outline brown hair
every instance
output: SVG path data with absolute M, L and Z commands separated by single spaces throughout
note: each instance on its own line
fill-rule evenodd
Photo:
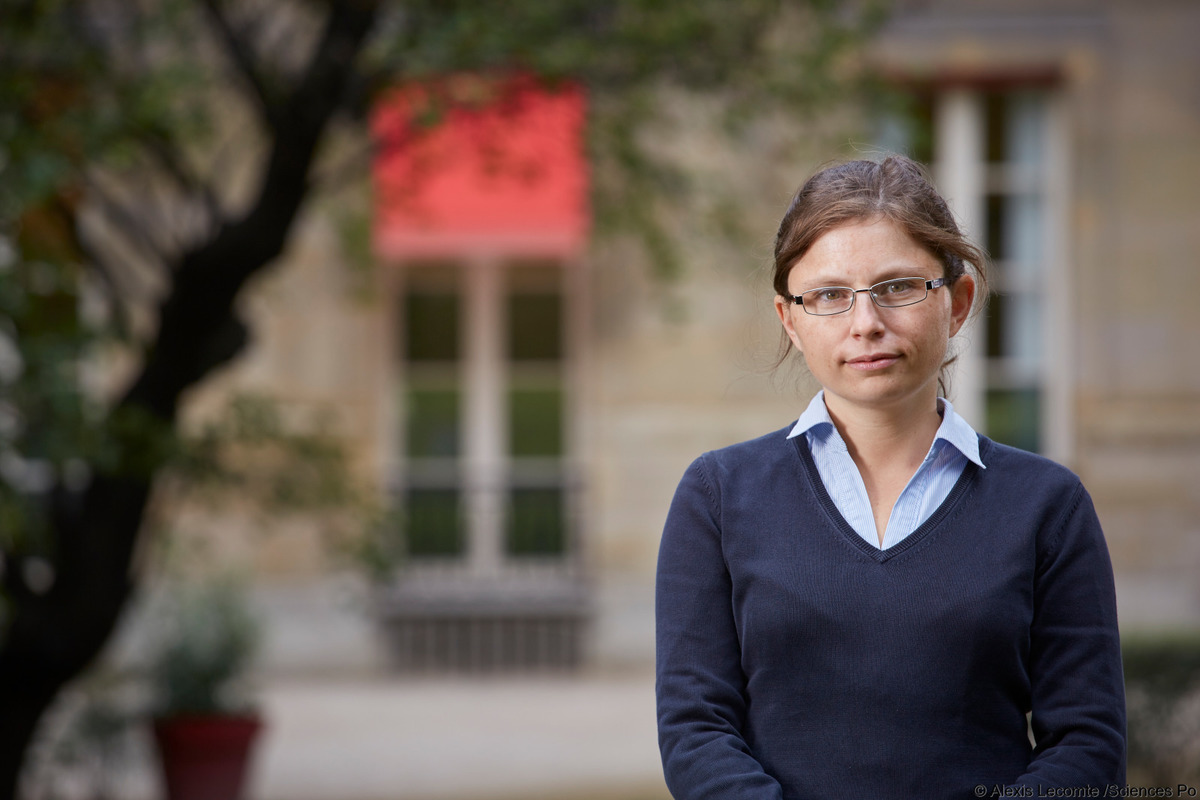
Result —
M 796 192 L 782 220 L 775 240 L 773 285 L 777 294 L 789 298 L 788 278 L 792 268 L 822 235 L 844 224 L 879 217 L 895 222 L 943 265 L 943 276 L 952 285 L 971 268 L 977 284 L 975 314 L 981 309 L 988 294 L 986 253 L 967 239 L 957 224 L 946 202 L 938 193 L 920 165 L 905 156 L 890 155 L 881 161 L 858 160 L 828 167 L 816 173 Z M 785 359 L 791 345 L 784 335 L 779 363 Z

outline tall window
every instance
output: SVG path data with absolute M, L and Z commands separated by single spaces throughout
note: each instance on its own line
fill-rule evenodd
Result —
M 463 338 L 461 328 L 464 317 L 456 277 L 453 271 L 431 270 L 413 273 L 403 296 L 401 314 L 404 387 L 400 399 L 405 470 L 399 500 L 402 510 L 405 554 L 417 558 L 460 558 L 467 549 L 466 522 L 462 507 L 463 405 Z
M 459 74 L 399 88 L 376 107 L 371 128 L 380 145 L 375 165 L 375 251 L 391 266 L 384 275 L 395 301 L 393 446 L 388 452 L 388 474 L 398 521 L 395 532 L 405 557 L 378 605 L 400 670 L 570 668 L 580 663 L 591 599 L 581 557 L 579 455 L 576 416 L 585 268 L 582 258 L 589 234 L 588 175 L 584 144 L 585 99 L 582 88 L 565 81 L 547 87 L 524 75 L 495 79 L 480 75 Z M 429 107 L 438 110 L 439 125 L 424 125 Z
M 508 557 L 560 556 L 566 551 L 568 544 L 564 460 L 566 453 L 566 392 L 563 362 L 565 348 L 563 295 L 554 282 L 554 270 L 510 270 L 506 301 L 505 335 L 508 362 L 506 440 L 511 479 L 507 498 L 504 533 L 504 553 Z
M 404 549 L 412 566 L 436 566 L 478 574 L 497 575 L 515 567 L 565 563 L 573 552 L 569 446 L 568 317 L 564 282 L 567 272 L 555 264 L 485 263 L 417 265 L 405 270 L 399 304 L 400 368 L 400 476 L 397 492 Z
M 1032 451 L 1042 449 L 1043 410 L 1046 400 L 1044 388 L 1045 292 L 1044 280 L 1051 268 L 1046 246 L 1047 202 L 1048 191 L 1045 181 L 1046 117 L 1045 96 L 1041 92 L 992 93 L 981 97 L 985 128 L 984 226 L 985 244 L 994 261 L 994 290 L 986 316 L 986 428 L 992 437 Z
M 1069 382 L 1070 308 L 1063 229 L 1065 170 L 1055 93 L 1045 88 L 1008 87 L 1001 89 L 956 89 L 930 94 L 916 104 L 906 125 L 888 126 L 884 145 L 905 150 L 931 163 L 937 183 L 972 238 L 986 247 L 993 260 L 992 293 L 985 316 L 966 331 L 953 384 L 956 405 L 973 424 L 995 440 L 1062 458 L 1069 453 L 1066 393 Z

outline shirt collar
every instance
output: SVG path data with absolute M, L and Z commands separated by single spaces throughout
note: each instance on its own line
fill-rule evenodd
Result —
M 954 411 L 952 404 L 944 398 L 939 397 L 938 402 L 942 412 L 942 421 L 935 435 L 934 446 L 941 440 L 954 447 L 972 462 L 982 468 L 986 468 L 980 457 L 978 435 L 968 422 Z M 837 432 L 824 401 L 824 394 L 822 389 L 816 394 L 789 433 L 787 439 L 811 432 L 815 435 L 824 438 L 834 434 L 840 443 L 841 437 Z

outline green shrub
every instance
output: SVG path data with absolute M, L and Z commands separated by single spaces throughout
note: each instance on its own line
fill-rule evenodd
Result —
M 159 715 L 233 713 L 244 711 L 249 705 L 243 681 L 258 648 L 261 632 L 258 621 L 249 610 L 244 586 L 234 578 L 225 577 L 207 582 L 193 582 L 178 588 L 172 597 L 161 640 L 152 657 L 150 674 L 156 702 L 155 710 Z
M 1169 785 L 1200 780 L 1200 631 L 1165 635 L 1136 635 L 1125 638 L 1123 652 L 1127 697 L 1129 745 L 1129 781 L 1131 785 Z

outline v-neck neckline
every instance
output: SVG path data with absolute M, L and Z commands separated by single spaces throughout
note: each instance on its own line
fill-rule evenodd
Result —
M 929 536 L 941 523 L 966 492 L 979 471 L 978 465 L 968 459 L 963 471 L 948 495 L 935 511 L 910 534 L 900 541 L 885 549 L 874 546 L 857 533 L 837 507 L 821 478 L 804 436 L 790 438 L 818 501 L 833 523 L 839 535 L 867 557 L 882 564 L 911 549 Z

